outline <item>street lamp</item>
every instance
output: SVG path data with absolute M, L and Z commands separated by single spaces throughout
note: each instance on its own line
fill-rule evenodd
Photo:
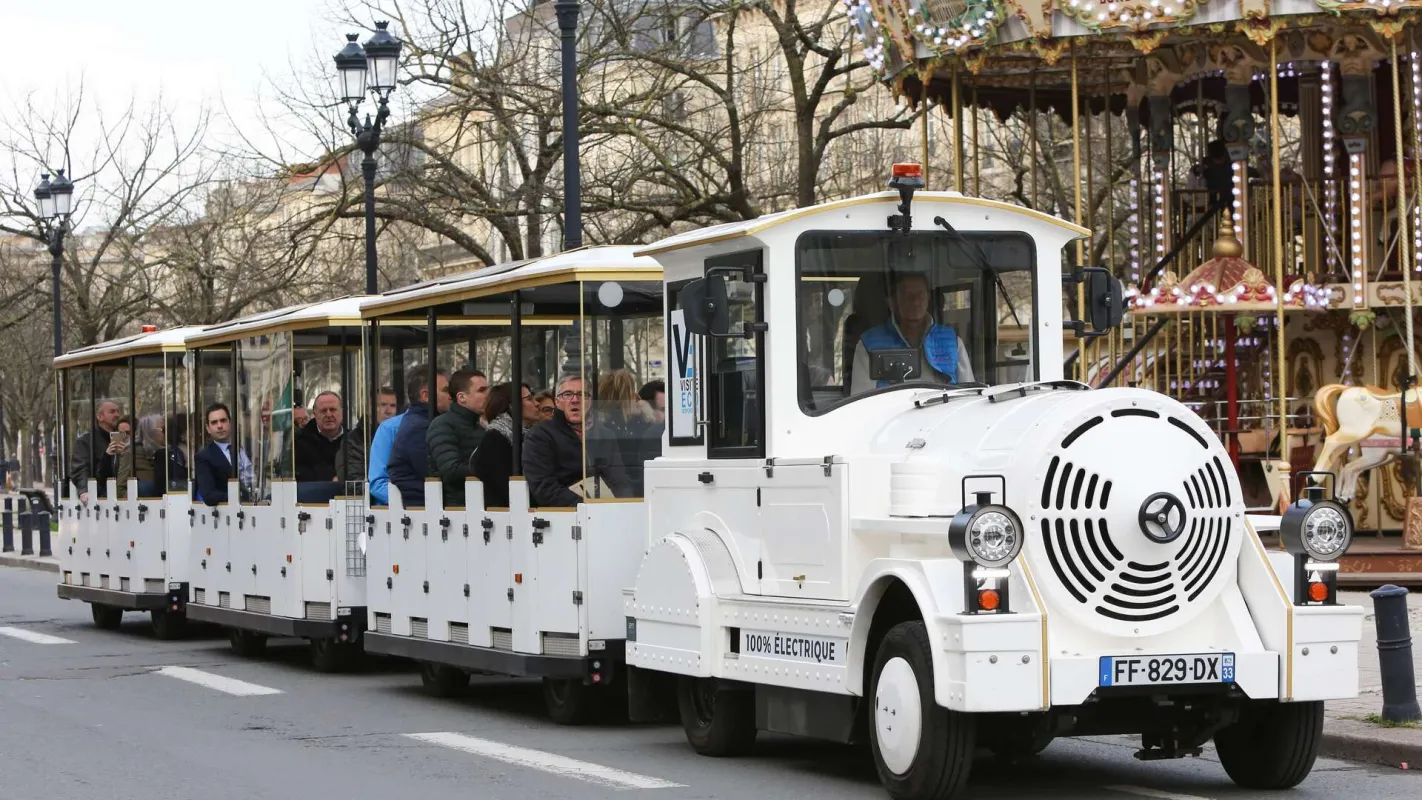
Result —
M 46 172 L 34 193 L 38 208 L 38 225 L 52 259 L 53 331 L 55 358 L 64 354 L 61 330 L 61 272 L 64 247 L 63 243 L 72 209 L 73 183 L 66 177 L 62 169 L 57 171 L 53 181 Z
M 376 22 L 376 31 L 363 47 L 357 42 L 358 34 L 347 34 L 347 44 L 334 57 L 340 80 L 341 99 L 349 106 L 348 127 L 364 157 L 361 164 L 364 181 L 366 236 L 366 294 L 375 294 L 377 270 L 374 185 L 376 172 L 375 152 L 380 144 L 383 125 L 389 116 L 388 97 L 396 86 L 396 74 L 402 43 L 388 32 L 388 21 Z M 363 125 L 359 116 L 359 108 L 369 90 L 377 96 L 377 111 L 374 120 L 367 113 Z

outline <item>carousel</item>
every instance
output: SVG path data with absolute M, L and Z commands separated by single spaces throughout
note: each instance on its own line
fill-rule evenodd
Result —
M 1130 289 L 1129 322 L 1110 336 L 1069 347 L 1068 374 L 1096 386 L 1140 386 L 1176 396 L 1210 422 L 1236 461 L 1254 513 L 1280 513 L 1307 482 L 1324 482 L 1350 506 L 1361 535 L 1341 566 L 1350 584 L 1422 583 L 1422 470 L 1417 469 L 1422 412 L 1416 389 L 1418 340 L 1413 309 L 1422 299 L 1422 124 L 1422 0 L 1117 0 L 842 0 L 862 55 L 903 102 L 925 106 L 921 156 L 940 186 L 1030 205 L 1094 230 L 1066 260 L 1109 267 Z M 1011 142 L 1020 172 L 994 184 L 988 139 Z M 930 149 L 930 124 L 947 128 L 946 145 Z

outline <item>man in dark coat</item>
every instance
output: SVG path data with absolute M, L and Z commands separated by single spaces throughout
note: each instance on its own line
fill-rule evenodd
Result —
M 87 482 L 91 477 L 97 481 L 99 496 L 104 497 L 106 493 L 106 480 L 117 476 L 117 457 L 109 452 L 112 432 L 116 430 L 121 414 L 119 406 L 111 400 L 104 400 L 97 405 L 93 429 L 79 434 L 76 439 L 70 462 L 69 479 L 77 490 L 79 500 L 84 503 L 88 502 Z
M 530 493 L 530 504 L 536 507 L 572 507 L 583 501 L 583 495 L 571 489 L 588 477 L 598 477 L 616 497 L 630 497 L 632 490 L 613 448 L 601 448 L 591 439 L 584 447 L 584 415 L 590 411 L 590 396 L 584 392 L 581 378 L 573 374 L 560 380 L 555 398 L 557 406 L 553 419 L 539 423 L 527 432 L 523 444 L 522 456 L 524 473 Z M 585 448 L 588 464 L 584 466 Z
M 430 404 L 433 399 L 439 414 L 449 409 L 448 377 L 444 370 L 437 370 L 437 384 L 434 392 L 429 391 L 429 367 L 420 365 L 407 370 L 407 397 L 412 400 L 402 419 L 393 444 L 388 465 L 389 482 L 399 488 L 404 507 L 424 507 L 424 481 L 430 474 L 426 436 L 431 419 Z
M 336 463 L 345 435 L 340 397 L 334 392 L 326 391 L 317 396 L 314 405 L 314 419 L 301 428 L 295 436 L 295 474 L 297 482 L 330 482 L 336 480 Z
M 481 424 L 481 414 L 485 408 L 488 396 L 488 382 L 486 376 L 478 370 L 458 370 L 451 375 L 448 388 L 452 401 L 448 413 L 441 414 L 429 423 L 426 438 L 430 468 L 443 482 L 443 503 L 446 508 L 465 506 L 465 479 L 470 476 L 470 458 L 483 439 L 485 431 Z
M 228 502 L 228 482 L 236 474 L 239 478 L 239 489 L 249 493 L 254 485 L 254 473 L 251 462 L 246 452 L 239 449 L 234 455 L 231 442 L 231 413 L 225 404 L 215 403 L 207 408 L 205 416 L 206 429 L 211 441 L 197 453 L 194 459 L 194 474 L 199 498 L 210 507 Z M 240 459 L 240 468 L 234 470 L 234 456 Z

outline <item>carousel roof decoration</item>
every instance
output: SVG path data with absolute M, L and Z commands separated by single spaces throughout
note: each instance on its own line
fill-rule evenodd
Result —
M 1232 219 L 1225 213 L 1213 246 L 1213 257 L 1194 269 L 1183 279 L 1177 279 L 1174 273 L 1167 271 L 1149 291 L 1137 291 L 1130 299 L 1133 313 L 1154 315 L 1212 310 L 1239 312 L 1272 312 L 1279 306 L 1275 287 L 1261 270 L 1243 258 L 1243 247 L 1235 236 Z M 1329 299 L 1328 289 L 1299 278 L 1286 289 L 1283 298 L 1283 309 L 1301 311 L 1326 310 Z
M 1111 30 L 1143 31 L 1154 26 L 1178 24 L 1192 19 L 1200 8 L 1206 5 L 1210 0 L 1066 0 L 1055 8 L 1094 32 L 1105 32 Z M 1214 0 L 1217 4 L 1223 0 Z

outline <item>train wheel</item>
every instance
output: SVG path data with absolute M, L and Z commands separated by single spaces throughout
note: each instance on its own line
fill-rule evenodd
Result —
M 426 662 L 419 662 L 420 670 L 423 687 L 432 696 L 444 698 L 457 696 L 466 690 L 470 682 L 470 674 L 464 670 L 454 667 Z
M 153 609 L 151 613 L 151 622 L 155 637 L 160 640 L 173 640 L 181 638 L 186 631 L 186 615 L 182 612 L 176 612 L 166 609 Z
M 678 709 L 688 741 L 699 754 L 717 757 L 743 755 L 752 749 L 757 735 L 754 690 L 726 688 L 714 679 L 704 679 L 681 676 L 678 682 Z
M 318 672 L 331 673 L 347 671 L 355 666 L 362 652 L 357 645 L 347 642 L 338 642 L 333 639 L 310 639 L 312 665 Z
M 123 614 L 123 608 L 97 603 L 91 603 L 91 613 L 95 626 L 104 630 L 116 630 L 120 628 Z
M 1238 721 L 1215 734 L 1215 742 L 1221 763 L 1230 778 L 1240 787 L 1257 790 L 1282 790 L 1294 787 L 1306 778 L 1314 765 L 1321 742 L 1324 718 L 1324 703 L 1320 701 L 1289 703 L 1267 700 L 1247 702 L 1241 710 Z
M 975 724 L 971 716 L 943 708 L 936 703 L 931 648 L 923 621 L 898 623 L 885 637 L 876 656 L 870 695 L 874 700 L 869 719 L 872 756 L 882 783 L 895 800 L 946 800 L 961 791 L 968 780 L 975 748 Z
M 565 725 L 578 725 L 590 721 L 600 713 L 604 694 L 599 687 L 583 684 L 581 680 L 543 678 L 542 690 L 546 708 L 550 717 L 555 723 Z
M 266 648 L 268 637 L 264 634 L 236 629 L 229 629 L 229 643 L 234 653 L 243 657 L 257 657 L 264 653 Z

